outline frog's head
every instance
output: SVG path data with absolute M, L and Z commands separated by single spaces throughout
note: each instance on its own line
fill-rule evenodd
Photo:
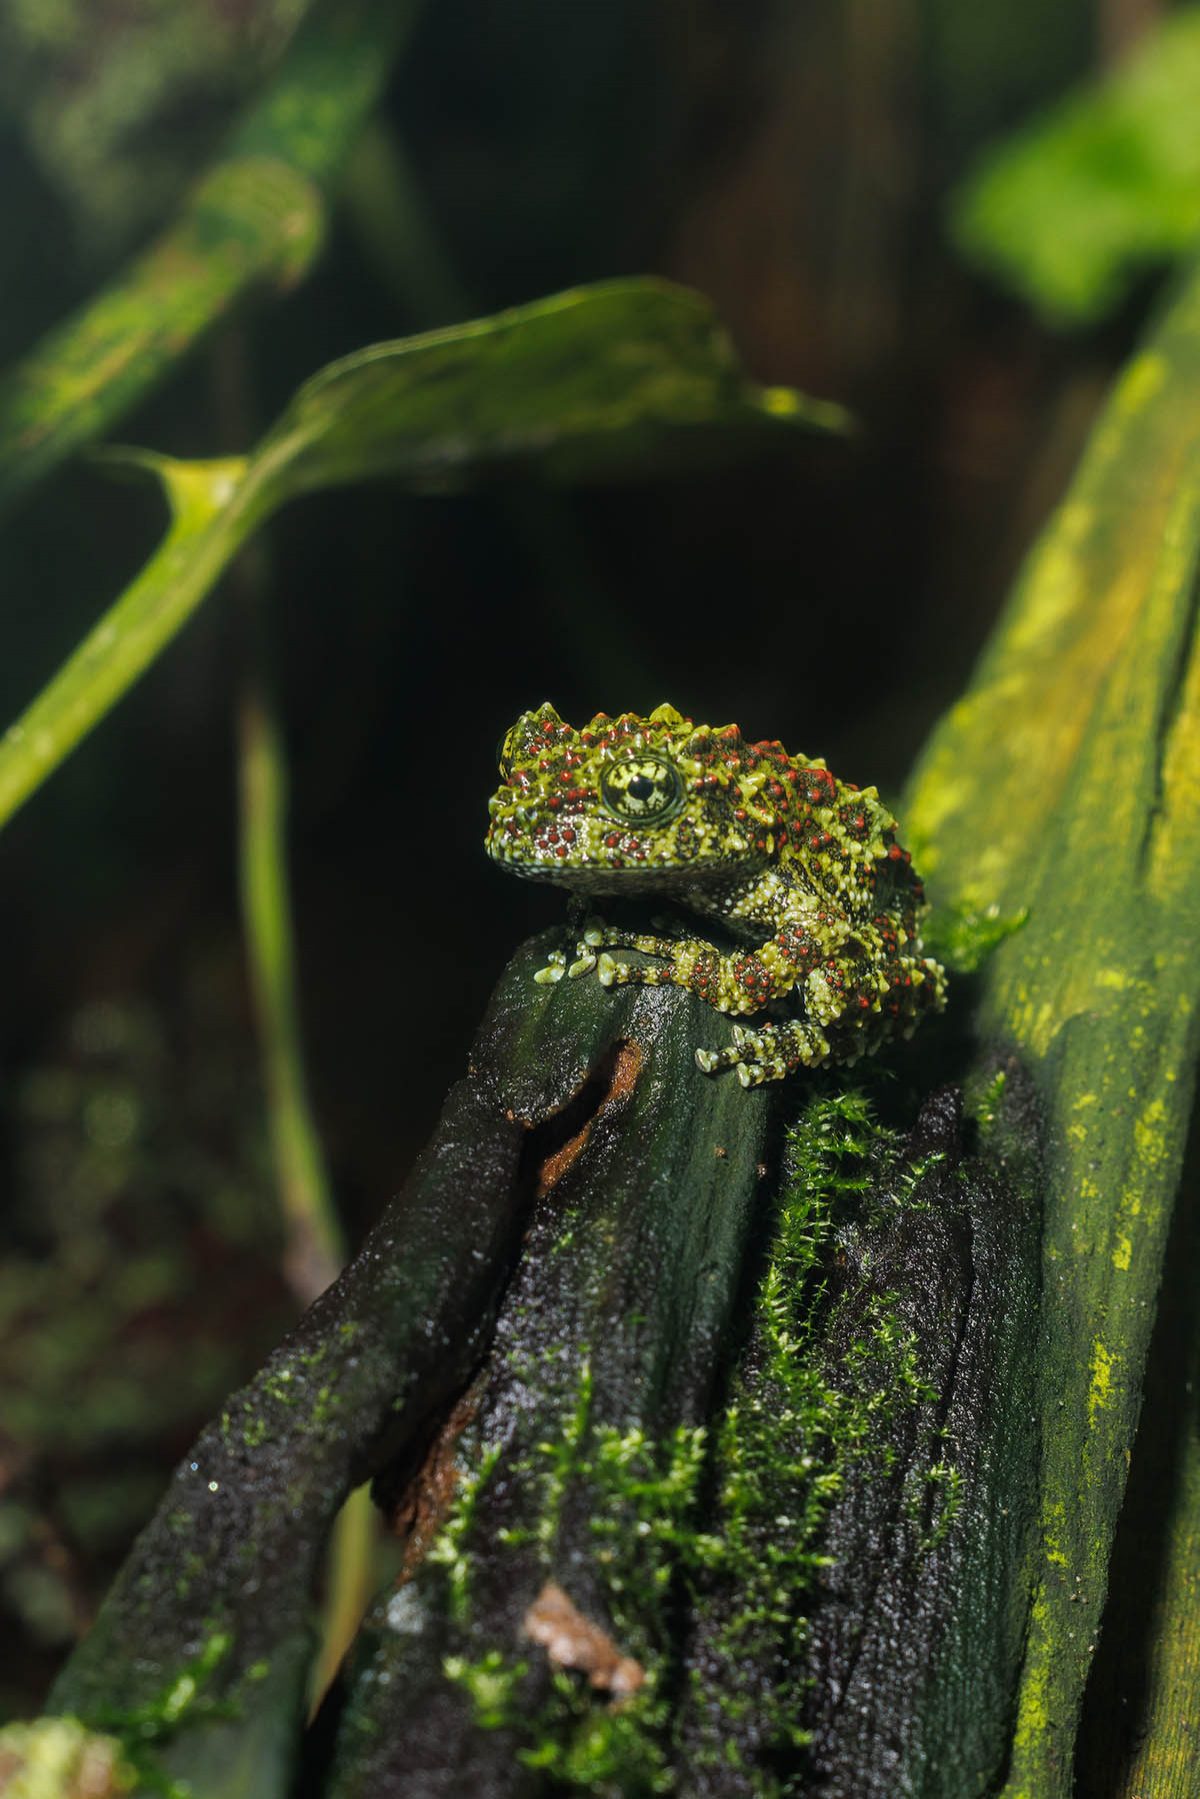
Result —
M 577 731 L 546 704 L 522 715 L 505 736 L 499 750 L 500 787 L 491 800 L 487 850 L 494 859 L 523 877 L 537 878 L 586 893 L 626 893 L 641 888 L 667 892 L 730 884 L 766 865 L 774 855 L 779 817 L 771 787 L 784 797 L 779 781 L 788 759 L 778 745 L 745 745 L 737 727 L 697 726 L 666 704 L 647 717 L 599 715 Z

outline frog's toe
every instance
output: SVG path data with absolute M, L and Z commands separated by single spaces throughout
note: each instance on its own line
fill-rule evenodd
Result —
M 741 1050 L 736 1046 L 730 1046 L 719 1050 L 707 1048 L 695 1051 L 697 1064 L 707 1073 L 714 1073 L 738 1065 L 741 1060 Z
M 576 952 L 577 959 L 571 963 L 566 972 L 570 978 L 575 979 L 582 977 L 595 968 L 597 964 L 597 956 L 588 949 L 586 940 L 577 945 Z
M 536 984 L 550 984 L 561 980 L 566 970 L 566 957 L 562 951 L 551 951 L 549 955 L 547 965 L 534 973 L 533 979 Z

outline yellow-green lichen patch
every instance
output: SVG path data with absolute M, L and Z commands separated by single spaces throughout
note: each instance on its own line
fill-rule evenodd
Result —
M 1033 1791 L 1026 1784 L 1020 1772 L 1020 1754 L 1022 1750 L 1039 1749 L 1043 1746 L 1050 1723 L 1051 1686 L 1049 1669 L 1043 1657 L 1030 1657 L 1026 1674 L 1020 1689 L 1018 1712 L 1014 1733 L 1014 1781 L 1005 1789 L 1006 1799 L 1034 1799 Z M 1053 1616 L 1046 1602 L 1044 1588 L 1039 1587 L 1034 1595 L 1030 1613 L 1030 1638 L 1035 1644 L 1044 1641 L 1053 1624 Z
M 1064 1568 L 1069 1567 L 1069 1559 L 1055 1536 L 1047 1533 L 1044 1552 L 1046 1561 L 1052 1566 Z
M 1164 1127 L 1175 1122 L 1169 1119 L 1165 1099 L 1160 1095 L 1155 1095 L 1146 1104 L 1134 1125 L 1134 1145 L 1138 1156 L 1142 1162 L 1153 1168 L 1160 1162 L 1168 1148 L 1164 1135 Z
M 1156 352 L 1147 350 L 1135 356 L 1127 366 L 1114 391 L 1113 402 L 1117 413 L 1127 420 L 1143 409 L 1156 397 L 1168 378 L 1169 371 L 1164 358 Z
M 1028 604 L 1012 626 L 1007 646 L 1011 656 L 1025 658 L 1051 647 L 1059 630 L 1071 621 L 1085 593 L 1086 563 L 1081 553 L 1094 526 L 1096 517 L 1094 505 L 1082 500 L 1068 499 L 1058 513 L 1056 532 L 1043 538 L 1034 550 L 1028 574 Z M 1019 696 L 1015 692 L 1010 696 L 1016 705 Z
M 1111 1404 L 1113 1380 L 1113 1370 L 1118 1358 L 1098 1336 L 1093 1344 L 1090 1368 L 1090 1385 L 1088 1399 L 1088 1411 L 1089 1423 L 1094 1426 L 1099 1412 Z

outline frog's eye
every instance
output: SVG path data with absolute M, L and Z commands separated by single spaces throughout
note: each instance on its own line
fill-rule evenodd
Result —
M 685 796 L 683 779 L 675 765 L 665 757 L 653 752 L 644 752 L 638 756 L 612 764 L 603 773 L 600 783 L 600 801 L 610 814 L 621 822 L 643 825 L 661 825 L 675 816 L 683 807 Z

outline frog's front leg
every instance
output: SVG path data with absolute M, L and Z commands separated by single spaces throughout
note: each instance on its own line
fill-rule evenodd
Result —
M 775 874 L 745 888 L 734 904 L 723 907 L 718 915 L 744 921 L 768 939 L 758 947 L 723 951 L 693 932 L 662 927 L 651 933 L 627 931 L 590 920 L 570 972 L 583 974 L 595 966 L 602 985 L 675 985 L 691 989 L 716 1009 L 733 1016 L 747 1016 L 786 996 L 815 969 L 827 952 L 833 922 L 810 897 L 783 883 Z M 619 949 L 634 950 L 656 959 L 652 964 L 622 962 L 609 952 Z
M 599 961 L 605 966 L 600 978 L 603 985 L 612 985 L 611 969 L 618 966 L 608 954 L 598 956 L 596 952 L 607 946 L 636 949 L 652 955 L 667 956 L 672 955 L 675 945 L 673 941 L 646 934 L 623 932 L 604 926 L 597 921 L 590 921 L 575 946 L 572 961 L 563 950 L 550 952 L 546 966 L 536 972 L 533 978 L 537 983 L 553 983 L 565 977 L 578 978 L 597 968 Z M 656 984 L 671 977 L 658 971 L 639 968 L 629 979 L 641 980 L 643 984 Z
M 674 984 L 691 988 L 716 1009 L 739 1017 L 760 1011 L 772 1001 L 784 998 L 801 982 L 811 982 L 821 946 L 804 925 L 794 920 L 781 927 L 774 938 L 758 948 L 724 954 L 700 939 L 666 940 L 642 935 L 606 933 L 606 940 L 614 947 L 637 949 L 663 959 L 655 967 L 619 962 L 605 952 L 598 959 L 598 977 L 605 986 L 630 983 L 645 985 Z M 817 1067 L 830 1058 L 830 1043 L 817 1019 L 810 1015 L 767 1024 L 756 1031 L 734 1026 L 734 1045 L 723 1050 L 697 1049 L 697 1065 L 708 1074 L 734 1066 L 744 1087 L 783 1078 L 801 1065 Z
M 679 985 L 694 991 L 716 1009 L 733 1016 L 747 1016 L 782 998 L 812 974 L 849 935 L 847 920 L 774 868 L 731 891 L 709 909 L 726 924 L 746 927 L 766 940 L 757 947 L 723 952 L 697 933 L 662 926 L 650 933 L 623 930 L 593 919 L 587 921 L 571 967 L 558 970 L 579 976 L 596 967 L 601 984 Z M 634 950 L 655 959 L 652 965 L 619 961 L 609 952 L 617 949 Z
M 672 984 L 690 989 L 719 1011 L 733 1015 L 748 1016 L 791 991 L 803 971 L 775 939 L 756 949 L 722 952 L 704 939 L 685 935 L 669 938 L 651 934 L 605 929 L 602 933 L 586 936 L 582 947 L 602 949 L 596 963 L 598 978 L 603 986 L 627 984 L 652 985 Z M 655 965 L 618 961 L 609 951 L 615 948 L 635 950 L 658 959 Z
M 570 919 L 573 929 L 579 933 L 571 960 L 566 951 L 557 950 L 549 952 L 547 965 L 535 972 L 533 979 L 540 984 L 556 983 L 564 977 L 579 978 L 597 967 L 597 951 L 607 945 L 648 948 L 650 953 L 660 953 L 657 939 L 615 930 L 596 917 L 587 917 L 583 908 L 573 899 L 572 910 L 576 915 Z

